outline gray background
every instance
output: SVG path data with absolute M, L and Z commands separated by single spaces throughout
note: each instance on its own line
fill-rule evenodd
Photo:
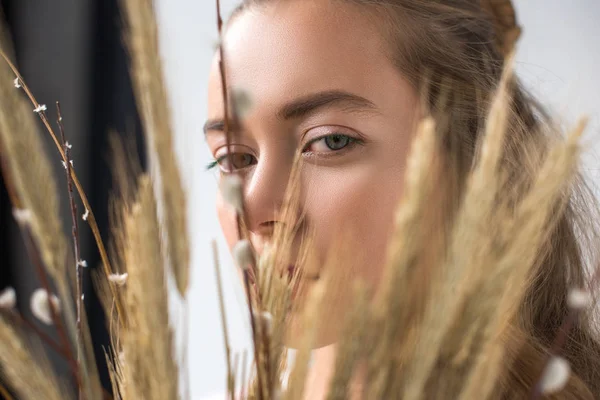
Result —
M 217 39 L 214 4 L 213 0 L 157 0 L 163 53 L 177 138 L 177 146 L 190 195 L 190 211 L 192 220 L 193 260 L 192 283 L 188 299 L 189 341 L 186 353 L 190 369 L 190 383 L 192 398 L 200 399 L 224 392 L 225 382 L 225 363 L 214 271 L 210 249 L 210 240 L 215 237 L 219 243 L 226 294 L 226 303 L 232 347 L 239 352 L 248 346 L 248 324 L 245 320 L 243 294 L 234 274 L 232 264 L 226 252 L 214 211 L 216 176 L 204 171 L 204 165 L 211 159 L 203 139 L 202 126 L 206 113 L 206 84 L 214 44 Z M 517 72 L 534 92 L 569 123 L 584 112 L 592 117 L 592 125 L 584 139 L 586 144 L 586 168 L 595 183 L 598 179 L 596 151 L 600 124 L 600 77 L 597 69 L 600 64 L 600 3 L 596 0 L 517 0 L 516 5 L 519 19 L 524 31 L 518 50 Z M 174 301 L 175 324 L 182 323 L 182 307 Z M 226 16 L 236 2 L 223 0 Z

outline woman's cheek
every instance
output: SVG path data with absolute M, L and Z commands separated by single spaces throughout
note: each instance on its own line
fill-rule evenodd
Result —
M 394 226 L 394 212 L 402 192 L 401 181 L 395 180 L 367 168 L 349 168 L 345 173 L 323 174 L 318 181 L 313 181 L 313 190 L 309 191 L 307 206 L 308 217 L 316 232 L 318 242 L 325 251 L 335 245 L 335 240 L 342 234 L 348 236 L 344 239 L 357 244 L 352 248 L 353 256 L 353 275 L 363 279 L 373 286 L 378 285 L 384 266 L 388 242 Z

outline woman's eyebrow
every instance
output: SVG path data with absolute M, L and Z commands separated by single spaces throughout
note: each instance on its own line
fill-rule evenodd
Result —
M 355 111 L 378 111 L 374 103 L 367 99 L 358 95 L 349 92 L 338 90 L 331 90 L 329 91 L 323 91 L 308 95 L 292 101 L 282 107 L 277 114 L 278 119 L 286 120 L 304 117 L 322 108 L 335 106 L 350 112 Z
M 338 90 L 329 90 L 315 93 L 301 97 L 290 102 L 281 107 L 277 114 L 277 118 L 283 120 L 294 119 L 304 117 L 320 109 L 327 107 L 338 107 L 347 112 L 378 112 L 377 108 L 373 102 L 361 96 L 349 92 Z M 224 131 L 224 119 L 210 119 L 205 122 L 203 130 L 205 134 L 211 131 Z M 228 125 L 232 126 L 233 121 Z

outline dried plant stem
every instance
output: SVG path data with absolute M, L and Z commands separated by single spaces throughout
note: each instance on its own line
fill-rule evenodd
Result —
M 342 338 L 336 352 L 336 357 L 333 377 L 330 382 L 327 400 L 341 400 L 348 399 L 350 390 L 352 377 L 359 359 L 362 354 L 361 344 L 364 345 L 364 337 L 366 330 L 369 314 L 367 292 L 365 286 L 361 284 L 354 287 L 353 297 L 356 299 L 353 305 L 353 309 L 348 315 L 344 326 L 345 331 L 341 337 Z
M 229 100 L 227 80 L 226 58 L 223 43 L 223 22 L 221 14 L 221 9 L 220 0 L 216 0 L 217 26 L 219 38 L 219 66 L 224 114 L 224 130 L 226 137 L 226 144 L 229 164 L 233 170 L 232 154 L 231 150 L 232 130 L 229 122 L 233 120 L 234 128 L 239 127 L 239 120 L 236 111 L 235 104 L 232 104 L 232 114 L 230 118 L 229 111 Z M 255 320 L 251 293 L 252 287 L 250 280 L 254 282 L 258 282 L 258 272 L 256 266 L 257 264 L 253 254 L 253 261 L 251 265 L 250 271 L 244 269 L 244 288 L 246 293 L 251 324 L 254 353 L 257 375 L 257 381 L 258 399 L 262 400 L 266 394 L 263 390 L 263 372 L 259 365 L 260 363 L 258 340 L 262 342 L 268 358 L 268 340 L 265 330 L 261 329 L 257 332 Z M 242 202 L 242 213 L 236 211 L 236 228 L 238 240 L 243 238 L 242 222 L 245 220 L 243 201 Z M 260 298 L 256 289 L 258 303 L 260 306 Z M 266 358 L 266 365 L 270 365 L 270 359 Z M 267 381 L 268 386 L 267 390 L 270 390 L 271 386 Z M 270 382 L 270 376 L 266 379 Z
M 245 400 L 246 396 L 246 385 L 247 379 L 246 375 L 247 361 L 247 353 L 245 349 L 243 350 L 242 356 L 241 377 L 241 381 L 240 398 Z
M 85 208 L 88 212 L 88 216 L 87 221 L 91 229 L 101 258 L 105 273 L 107 277 L 112 273 L 111 265 L 96 222 L 95 217 L 89 202 L 81 184 L 74 170 L 72 176 L 73 183 L 77 190 L 81 200 Z M 18 70 L 10 60 L 3 50 L 0 49 L 0 55 L 8 65 L 18 79 L 20 84 L 34 107 L 37 107 L 39 104 Z M 41 120 L 56 146 L 62 159 L 65 163 L 69 162 L 63 149 L 45 113 L 43 111 L 38 114 Z M 117 312 L 122 323 L 124 322 L 118 300 L 116 303 Z M 117 299 L 117 294 L 115 284 L 109 283 L 113 296 Z
M 232 132 L 230 124 L 231 121 L 235 121 L 235 125 L 239 125 L 235 111 L 235 106 L 232 108 L 233 114 L 230 119 L 229 112 L 229 98 L 227 82 L 225 56 L 225 52 L 223 46 L 223 39 L 222 30 L 223 22 L 221 14 L 220 0 L 216 0 L 217 25 L 219 38 L 219 44 L 218 48 L 219 54 L 219 66 L 223 104 L 224 120 L 224 130 L 226 138 L 226 145 L 229 165 L 233 169 L 232 155 L 231 148 Z M 238 239 L 242 237 L 242 233 L 241 224 L 242 218 L 238 213 L 236 216 L 236 226 Z
M 332 281 L 327 277 L 322 280 L 318 281 L 312 289 L 302 311 L 302 324 L 307 329 L 301 340 L 294 362 L 293 368 L 290 375 L 288 388 L 285 398 L 287 400 L 300 400 L 304 398 L 306 382 L 313 345 L 318 332 L 319 326 L 318 322 L 322 315 L 322 302 L 324 298 L 326 289 Z
M 189 367 L 188 363 L 189 345 L 189 304 L 187 298 L 184 301 L 184 315 L 183 340 L 183 354 L 181 364 L 183 369 L 184 379 L 184 398 L 187 400 L 191 400 L 190 383 Z
M 173 399 L 178 398 L 179 388 L 179 372 L 173 347 L 173 334 L 169 319 L 168 296 L 161 242 L 161 237 L 154 191 L 150 177 L 146 174 L 138 178 L 138 191 L 134 203 L 126 205 L 123 214 L 122 262 L 127 266 L 128 280 L 124 292 L 124 302 L 127 312 L 127 328 L 118 333 L 124 357 L 122 381 L 123 398 L 152 400 Z
M 230 349 L 228 333 L 226 317 L 226 312 L 224 302 L 224 297 L 222 287 L 222 283 L 220 271 L 220 262 L 219 262 L 217 245 L 215 240 L 212 241 L 213 262 L 215 269 L 215 274 L 217 282 L 217 289 L 223 334 L 223 338 L 224 342 L 227 368 L 227 390 L 231 397 L 231 400 L 234 400 L 235 393 L 233 391 L 233 380 L 231 362 L 231 351 Z
M 243 272 L 244 287 L 247 299 L 249 314 L 251 325 L 251 330 L 253 342 L 254 356 L 255 360 L 257 377 L 257 381 L 258 399 L 260 400 L 264 399 L 262 373 L 260 366 L 259 347 L 257 344 L 258 339 L 256 326 L 256 322 L 254 316 L 253 304 L 251 296 L 251 286 L 249 276 L 249 270 L 245 269 Z
M 81 259 L 79 241 L 77 210 L 77 206 L 73 194 L 73 178 L 72 180 L 73 168 L 71 162 L 70 147 L 67 142 L 64 127 L 62 120 L 62 114 L 59 101 L 56 102 L 57 116 L 57 124 L 59 128 L 63 150 L 65 154 L 66 161 L 64 161 L 67 184 L 67 188 L 72 220 L 72 228 L 71 232 L 72 236 L 74 252 L 76 272 L 76 337 L 77 361 L 81 371 L 83 351 L 82 344 L 82 329 L 81 324 L 82 320 L 83 296 L 83 265 L 81 265 Z M 79 391 L 79 397 L 82 398 L 82 389 L 80 386 Z
M 166 260 L 170 265 L 180 297 L 185 298 L 189 283 L 190 251 L 187 212 L 187 199 L 185 193 L 183 180 L 179 170 L 174 147 L 175 137 L 171 124 L 172 119 L 161 60 L 158 27 L 152 0 L 121 0 L 127 27 L 127 40 L 130 52 L 130 71 L 139 111 L 147 141 L 147 149 L 157 173 L 157 190 L 161 227 L 166 235 Z
M 238 374 L 240 357 L 238 351 L 234 356 L 232 372 L 233 377 L 232 382 L 232 392 L 235 393 L 236 391 L 236 386 L 237 382 L 236 382 Z

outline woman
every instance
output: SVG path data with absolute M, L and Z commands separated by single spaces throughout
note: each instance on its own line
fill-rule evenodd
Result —
M 297 248 L 304 233 L 313 232 L 317 257 L 322 261 L 341 231 L 352 232 L 361 240 L 352 252 L 352 275 L 365 279 L 377 293 L 394 220 L 394 209 L 403 196 L 403 177 L 410 146 L 418 120 L 444 102 L 449 110 L 444 119 L 442 174 L 436 192 L 443 203 L 436 206 L 451 215 L 477 152 L 478 137 L 484 125 L 491 98 L 500 81 L 505 63 L 491 17 L 476 0 L 252 0 L 244 2 L 234 13 L 224 32 L 227 83 L 231 90 L 243 90 L 250 99 L 250 106 L 240 115 L 241 123 L 230 144 L 232 159 L 228 159 L 218 55 L 214 59 L 209 85 L 208 121 L 205 128 L 207 142 L 222 174 L 238 173 L 244 181 L 245 221 L 253 247 L 260 253 L 278 225 L 284 223 L 280 212 L 297 148 L 302 150 L 302 218 L 293 247 Z M 585 260 L 578 234 L 591 211 L 572 202 L 561 213 L 539 267 L 533 275 L 515 325 L 524 339 L 497 395 L 508 399 L 528 394 L 544 364 L 555 335 L 569 312 L 567 305 L 568 288 L 584 286 Z M 549 118 L 516 82 L 511 87 L 505 166 L 512 180 L 525 180 L 532 160 L 523 147 L 533 147 L 544 153 L 550 139 L 539 132 Z M 581 315 L 562 352 L 574 371 L 561 395 L 570 398 L 594 398 L 600 395 L 600 348 L 585 316 Z M 305 398 L 322 399 L 329 381 L 334 360 L 337 331 L 334 327 L 318 338 Z M 231 248 L 237 241 L 235 214 L 219 199 L 219 219 Z M 307 282 L 318 280 L 322 271 L 317 268 L 301 271 Z M 584 189 L 573 189 L 570 198 L 582 200 Z M 422 100 L 419 92 L 426 85 L 430 86 L 429 96 Z M 344 311 L 345 299 L 334 307 Z M 454 172 L 444 177 L 445 166 Z M 335 317 L 328 325 L 339 325 Z

